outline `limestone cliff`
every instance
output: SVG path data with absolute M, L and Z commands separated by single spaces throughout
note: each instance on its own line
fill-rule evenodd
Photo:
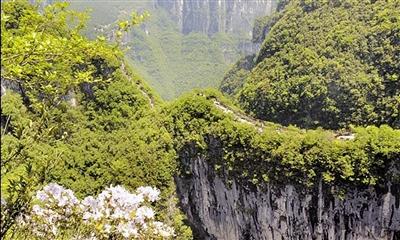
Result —
M 268 240 L 299 239 L 317 239 L 370 240 L 374 239 L 387 240 L 400 239 L 400 227 L 399 186 L 387 186 L 385 190 L 352 188 L 348 189 L 342 199 L 329 193 L 332 187 L 328 188 L 321 183 L 309 190 L 284 183 L 279 185 L 269 184 L 260 187 L 244 186 L 234 180 L 228 185 L 226 180 L 215 173 L 214 169 L 208 162 L 213 161 L 197 155 L 193 147 L 188 146 L 180 155 L 182 165 L 190 175 L 177 177 L 176 180 L 182 206 L 199 239 L 237 240 L 241 239 Z M 214 141 L 214 147 L 220 144 Z
M 186 34 L 192 32 L 201 32 L 211 35 L 218 32 L 225 32 L 243 34 L 250 36 L 254 20 L 257 17 L 271 14 L 275 10 L 278 0 L 156 0 L 155 5 L 165 9 L 174 16 L 180 27 L 182 32 Z

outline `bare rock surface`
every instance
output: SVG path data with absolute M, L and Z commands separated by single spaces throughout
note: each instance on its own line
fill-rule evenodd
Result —
M 278 0 L 155 0 L 155 5 L 164 8 L 174 16 L 184 34 L 187 34 L 191 32 L 201 32 L 211 35 L 218 32 L 234 32 L 247 34 L 250 36 L 255 18 L 271 14 L 275 10 Z
M 241 240 L 252 239 L 256 240 L 311 239 L 344 240 L 392 240 L 399 239 L 400 228 L 399 187 L 393 192 L 394 186 L 390 186 L 383 192 L 379 192 L 372 188 L 366 189 L 349 189 L 342 198 L 332 195 L 321 182 L 311 190 L 282 183 L 280 186 L 268 184 L 259 187 L 243 186 L 235 181 L 228 185 L 226 179 L 221 178 L 207 162 L 206 158 L 199 156 L 195 157 L 191 154 L 181 154 L 181 160 L 190 174 L 176 178 L 178 190 L 182 207 L 195 231 L 198 239 Z

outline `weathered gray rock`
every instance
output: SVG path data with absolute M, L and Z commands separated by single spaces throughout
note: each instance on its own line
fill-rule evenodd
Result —
M 7 95 L 5 94 L 10 91 L 15 92 L 24 96 L 23 93 L 23 87 L 14 81 L 7 80 L 2 78 L 1 81 L 1 96 Z M 70 90 L 66 95 L 61 98 L 63 100 L 69 103 L 72 107 L 76 107 L 78 104 L 75 92 L 72 90 Z M 85 89 L 85 86 L 82 88 Z
M 2 77 L 1 80 L 1 96 L 5 95 L 9 90 L 16 92 L 20 94 L 22 94 L 22 88 L 19 84 L 14 81 L 11 81 Z
M 200 32 L 211 35 L 218 32 L 227 32 L 243 34 L 248 34 L 250 38 L 254 20 L 257 17 L 271 14 L 276 8 L 277 4 L 277 0 L 156 0 L 156 5 L 165 9 L 173 15 L 178 23 L 183 33 Z
M 190 175 L 177 177 L 176 181 L 182 207 L 199 239 L 214 239 L 229 240 L 244 239 L 271 240 L 296 239 L 359 240 L 379 239 L 380 240 L 399 239 L 400 229 L 400 213 L 398 192 L 393 193 L 390 189 L 384 193 L 379 193 L 373 189 L 349 190 L 342 200 L 330 194 L 321 183 L 313 190 L 308 191 L 298 187 L 283 184 L 279 186 L 268 185 L 254 189 L 239 184 L 233 181 L 230 187 L 226 185 L 225 180 L 218 176 L 204 158 L 200 156 L 193 157 L 193 154 L 181 154 L 182 163 Z

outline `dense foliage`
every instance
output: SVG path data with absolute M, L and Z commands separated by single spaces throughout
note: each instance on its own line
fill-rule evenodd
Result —
M 367 1 L 361 0 L 351 1 L 343 0 L 315 1 L 295 0 L 289 2 L 282 11 L 265 24 L 265 28 L 270 28 L 257 58 L 256 65 L 246 79 L 244 86 L 237 96 L 243 107 L 260 118 L 285 124 L 294 124 L 304 127 L 313 127 L 340 128 L 352 123 L 358 125 L 379 124 L 388 124 L 396 128 L 400 127 L 400 67 L 399 63 L 400 53 L 400 1 Z M 259 30 L 259 35 L 264 32 Z
M 175 153 L 170 135 L 161 124 L 162 117 L 152 107 L 158 100 L 143 82 L 124 62 L 123 55 L 116 44 L 110 45 L 101 37 L 94 40 L 89 40 L 81 35 L 80 31 L 84 26 L 85 15 L 69 10 L 64 2 L 51 5 L 39 11 L 38 7 L 25 1 L 11 1 L 2 3 L 1 24 L 2 64 L 1 131 L 2 136 L 1 147 L 1 193 L 10 208 L 6 219 L 2 218 L 1 235 L 10 237 L 16 217 L 30 208 L 31 195 L 44 184 L 55 181 L 73 190 L 80 197 L 97 194 L 108 185 L 122 185 L 131 190 L 144 185 L 155 186 L 161 190 L 161 201 L 157 204 L 158 218 L 175 227 L 177 238 L 190 238 L 190 230 L 182 225 L 183 218 L 176 207 L 175 186 L 173 180 L 173 174 L 175 170 Z M 135 17 L 130 24 L 137 24 Z
M 223 79 L 219 88 L 221 91 L 229 95 L 234 95 L 242 88 L 246 78 L 247 78 L 251 70 L 254 66 L 254 61 L 255 55 L 250 55 L 243 58 L 236 62 L 232 68 L 226 73 Z
M 59 3 L 40 9 L 24 0 L 2 2 L 1 40 L 2 48 L 1 71 L 2 85 L 1 108 L 1 195 L 2 199 L 1 238 L 12 239 L 15 234 L 31 234 L 30 229 L 16 228 L 16 220 L 33 212 L 33 218 L 64 210 L 46 209 L 40 202 L 55 198 L 51 196 L 41 200 L 32 198 L 35 192 L 50 182 L 57 182 L 70 190 L 51 185 L 53 190 L 62 190 L 73 204 L 89 195 L 100 195 L 94 203 L 101 203 L 104 195 L 114 200 L 112 194 L 100 194 L 109 185 L 123 185 L 125 189 L 109 187 L 106 192 L 117 190 L 125 196 L 131 196 L 129 192 L 141 186 L 152 186 L 160 189 L 160 202 L 150 204 L 158 212 L 155 217 L 151 211 L 151 220 L 161 221 L 175 229 L 174 239 L 191 239 L 191 230 L 183 224 L 184 218 L 177 206 L 174 177 L 177 173 L 190 177 L 186 161 L 202 155 L 229 184 L 233 180 L 247 186 L 261 186 L 265 183 L 291 183 L 309 187 L 320 181 L 334 187 L 380 186 L 386 183 L 400 184 L 400 131 L 393 128 L 399 126 L 399 14 L 396 1 L 290 1 L 280 1 L 285 10 L 265 21 L 261 20 L 256 28 L 260 39 L 265 37 L 265 26 L 269 32 L 258 57 L 250 56 L 238 62 L 225 78 L 222 87 L 225 92 L 236 95 L 246 109 L 254 112 L 256 116 L 282 123 L 278 124 L 263 122 L 247 116 L 216 90 L 197 91 L 165 106 L 124 60 L 120 41 L 108 44 L 103 36 L 88 39 L 81 34 L 87 15 L 68 10 L 66 3 Z M 219 71 L 221 67 L 214 62 L 221 57 L 221 52 L 208 51 L 209 46 L 218 49 L 231 40 L 222 34 L 211 41 L 200 34 L 189 34 L 182 38 L 170 33 L 153 45 L 144 44 L 155 40 L 159 36 L 148 35 L 143 28 L 133 44 L 142 50 L 150 46 L 158 46 L 162 51 L 155 53 L 160 61 L 179 65 L 196 57 L 200 67 L 204 64 Z M 130 19 L 109 28 L 117 31 L 107 33 L 124 41 L 130 27 L 139 23 L 142 15 L 133 14 Z M 341 133 L 322 129 L 304 130 L 288 125 L 293 123 L 307 127 L 319 126 L 333 128 L 346 127 L 355 137 L 345 141 L 336 136 Z M 85 205 L 90 213 L 88 218 L 94 221 L 92 228 L 108 231 L 102 223 L 97 224 L 94 210 Z M 164 51 L 176 55 L 174 44 L 182 44 L 178 60 L 160 53 Z M 113 228 L 114 234 L 134 233 L 131 227 Z M 143 54 L 143 63 L 150 69 L 155 65 Z M 349 123 L 361 125 L 373 123 L 381 126 L 353 127 Z M 181 71 L 183 76 L 190 72 L 196 72 L 193 66 Z M 112 220 L 106 217 L 100 219 L 106 223 Z M 39 219 L 41 224 L 50 218 Z
M 199 93 L 187 96 L 170 106 L 169 115 L 170 130 L 173 134 L 177 150 L 181 155 L 181 173 L 190 177 L 190 173 L 185 169 L 187 158 L 191 159 L 199 155 L 204 156 L 214 168 L 216 172 L 226 177 L 229 181 L 234 180 L 246 185 L 257 185 L 270 182 L 280 184 L 292 183 L 310 187 L 322 179 L 324 183 L 337 187 L 378 185 L 383 187 L 388 181 L 398 185 L 400 181 L 399 168 L 400 150 L 400 130 L 395 130 L 387 126 L 376 127 L 372 126 L 364 128 L 359 127 L 352 129 L 356 139 L 346 141 L 336 138 L 337 133 L 320 129 L 314 130 L 303 130 L 293 127 L 286 127 L 276 124 L 266 123 L 261 132 L 254 126 L 235 120 L 234 115 L 238 111 L 231 107 L 233 113 L 223 113 L 214 103 L 215 99 L 230 107 L 229 102 L 217 94 L 212 93 Z

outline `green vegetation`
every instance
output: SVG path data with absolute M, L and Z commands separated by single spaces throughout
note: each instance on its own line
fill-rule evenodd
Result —
M 182 224 L 183 217 L 176 206 L 175 188 L 173 177 L 176 166 L 172 139 L 162 123 L 162 118 L 152 106 L 149 101 L 157 103 L 157 99 L 136 74 L 125 66 L 123 55 L 117 45 L 111 45 L 100 38 L 93 40 L 89 40 L 81 35 L 80 31 L 84 26 L 85 15 L 67 10 L 67 4 L 59 3 L 46 7 L 41 14 L 36 7 L 24 1 L 2 2 L 2 60 L 2 83 L 9 88 L 1 98 L 1 126 L 2 132 L 1 151 L 1 192 L 12 211 L 6 220 L 2 218 L 1 235 L 13 238 L 10 232 L 18 215 L 29 209 L 31 194 L 45 184 L 51 182 L 57 182 L 75 191 L 79 197 L 97 194 L 109 185 L 122 185 L 131 190 L 144 185 L 151 185 L 160 189 L 162 199 L 156 207 L 160 214 L 158 218 L 175 227 L 178 239 L 188 239 L 191 235 L 190 229 Z
M 245 78 L 244 85 L 237 97 L 243 107 L 259 118 L 284 124 L 295 124 L 302 127 L 313 128 L 320 126 L 327 128 L 340 128 L 349 125 L 388 124 L 396 128 L 400 127 L 400 66 L 398 61 L 400 49 L 400 7 L 398 1 L 333 1 L 311 1 L 295 0 L 289 2 L 283 10 L 264 24 L 270 30 L 257 57 L 256 65 L 249 74 L 239 75 L 235 81 L 240 82 Z M 259 24 L 256 37 L 260 38 L 263 24 Z
M 221 91 L 229 95 L 233 96 L 242 88 L 246 78 L 247 78 L 251 70 L 254 66 L 254 61 L 255 55 L 249 55 L 239 60 L 225 75 L 221 83 L 220 87 L 219 87 Z
M 286 6 L 283 11 L 265 21 L 260 20 L 256 28 L 258 39 L 264 38 L 265 28 L 270 28 L 259 55 L 241 59 L 225 77 L 222 88 L 258 117 L 279 123 L 263 122 L 247 116 L 227 98 L 215 90 L 196 91 L 170 103 L 163 103 L 129 65 L 120 47 L 124 45 L 130 27 L 139 24 L 143 15 L 132 14 L 128 21 L 110 20 L 117 23 L 104 30 L 103 36 L 88 38 L 81 35 L 85 26 L 86 14 L 68 10 L 65 2 L 51 5 L 39 11 L 37 6 L 21 0 L 3 2 L 1 15 L 2 73 L 2 87 L 6 88 L 1 100 L 1 197 L 6 199 L 8 215 L 1 215 L 1 238 L 12 239 L 18 215 L 29 211 L 32 206 L 32 194 L 48 183 L 56 182 L 74 191 L 79 198 L 90 195 L 96 195 L 109 185 L 121 185 L 131 191 L 142 185 L 150 185 L 161 190 L 161 200 L 153 206 L 159 214 L 155 217 L 175 229 L 175 239 L 192 239 L 192 233 L 177 205 L 174 177 L 178 174 L 190 177 L 187 165 L 194 157 L 203 156 L 229 184 L 234 180 L 246 186 L 265 186 L 265 183 L 282 184 L 290 183 L 310 188 L 320 181 L 339 191 L 350 187 L 384 186 L 387 182 L 400 185 L 400 130 L 395 130 L 399 125 L 399 64 L 396 58 L 399 53 L 399 11 L 395 2 L 328 1 L 280 1 Z M 149 76 L 172 76 L 160 85 L 167 95 L 182 93 L 170 92 L 169 84 L 179 84 L 179 89 L 186 91 L 194 86 L 201 87 L 216 83 L 206 73 L 206 69 L 213 69 L 213 77 L 223 72 L 224 59 L 237 56 L 235 51 L 221 52 L 221 49 L 231 49 L 237 44 L 228 35 L 218 34 L 210 38 L 200 34 L 178 35 L 176 29 L 166 32 L 151 30 L 163 24 L 170 25 L 161 14 L 149 21 L 159 22 L 143 26 L 134 33 L 132 50 L 125 53 L 142 60 L 131 62 Z M 356 138 L 345 141 L 336 136 L 342 132 L 352 132 Z M 118 15 L 119 9 L 110 8 L 110 18 Z M 111 35 L 115 39 L 115 43 L 106 42 L 105 37 Z M 295 127 L 290 124 L 316 128 L 307 130 Z M 321 128 L 346 128 L 336 132 Z M 180 71 L 172 71 L 170 66 L 181 67 Z M 127 13 L 117 17 L 126 20 Z
M 400 184 L 400 173 L 394 169 L 400 169 L 399 161 L 400 157 L 400 131 L 386 126 L 376 127 L 372 126 L 364 128 L 358 127 L 352 129 L 356 136 L 355 141 L 345 141 L 337 139 L 334 132 L 320 129 L 314 130 L 303 130 L 293 127 L 285 127 L 267 122 L 261 133 L 252 125 L 234 120 L 232 114 L 221 112 L 212 101 L 216 99 L 229 107 L 229 102 L 220 98 L 217 93 L 199 92 L 185 97 L 167 107 L 168 121 L 177 150 L 181 155 L 181 174 L 190 176 L 191 172 L 186 171 L 187 161 L 199 155 L 205 156 L 218 173 L 224 176 L 228 181 L 235 180 L 245 185 L 259 185 L 265 183 L 285 184 L 290 183 L 311 187 L 321 179 L 326 184 L 338 187 L 375 185 L 382 186 L 388 182 Z
M 139 61 L 134 61 L 133 64 L 148 79 L 151 84 L 164 99 L 172 99 L 195 88 L 217 87 L 229 65 L 225 58 L 227 57 L 234 59 L 238 56 L 234 39 L 221 33 L 211 38 L 204 34 L 200 33 L 191 33 L 187 35 L 183 35 L 177 32 L 164 33 L 157 35 L 161 30 L 148 31 L 151 33 L 148 35 L 144 32 L 135 39 L 133 39 L 133 50 L 127 54 L 132 59 L 142 59 Z M 227 49 L 225 53 L 220 49 Z
M 276 13 L 271 16 L 266 16 L 255 19 L 254 25 L 252 33 L 252 41 L 258 43 L 262 43 L 270 30 L 270 29 L 275 23 L 274 19 L 278 19 L 279 13 Z
M 230 64 L 234 62 L 239 56 L 238 44 L 242 40 L 237 36 L 224 33 L 217 33 L 210 37 L 202 33 L 192 33 L 185 35 L 180 32 L 176 22 L 172 20 L 170 15 L 161 8 L 154 8 L 151 1 L 136 1 L 120 3 L 111 1 L 107 2 L 86 1 L 77 3 L 72 2 L 72 7 L 79 10 L 91 9 L 94 14 L 89 22 L 88 33 L 92 37 L 95 28 L 109 24 L 133 10 L 143 11 L 148 9 L 150 16 L 142 26 L 131 31 L 125 38 L 126 43 L 132 47 L 126 54 L 131 63 L 135 68 L 164 99 L 171 100 L 195 88 L 218 87 Z

